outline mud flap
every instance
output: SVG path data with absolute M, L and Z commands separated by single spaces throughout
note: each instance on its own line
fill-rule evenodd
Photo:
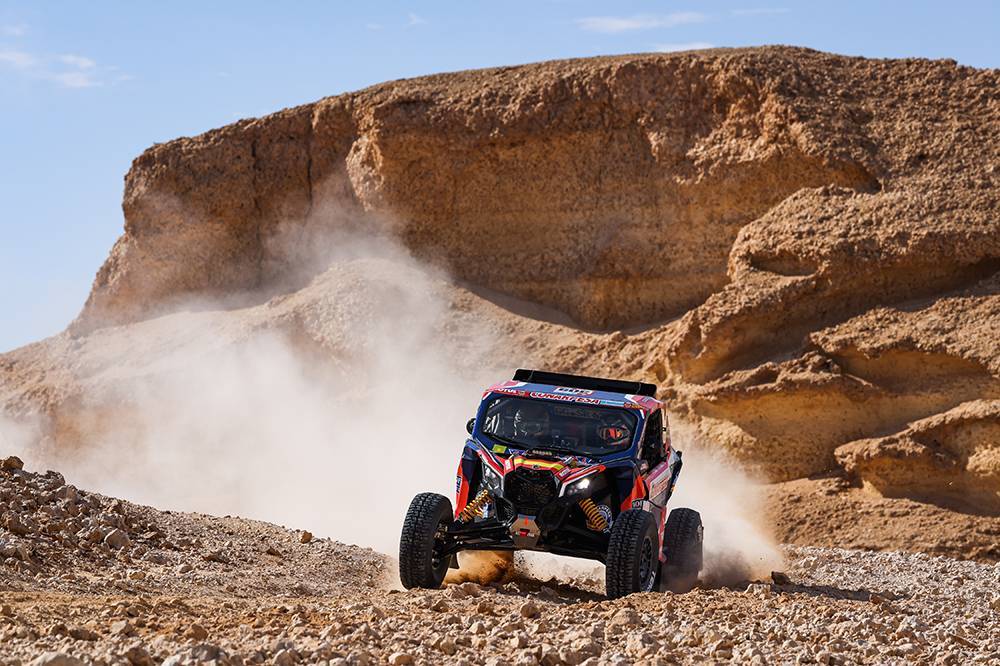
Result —
M 450 556 L 449 565 L 449 569 L 460 569 L 457 556 L 457 553 L 455 553 Z

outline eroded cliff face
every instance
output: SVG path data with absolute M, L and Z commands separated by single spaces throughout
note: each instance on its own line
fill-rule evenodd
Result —
M 395 236 L 418 259 L 443 270 L 434 287 L 454 321 L 441 329 L 441 344 L 461 344 L 465 325 L 485 326 L 497 341 L 484 365 L 540 364 L 559 370 L 640 377 L 660 383 L 680 431 L 732 456 L 776 484 L 830 474 L 889 497 L 905 497 L 995 515 L 1000 511 L 1000 72 L 959 67 L 951 61 L 874 61 L 778 47 L 589 59 L 440 75 L 389 83 L 152 147 L 136 160 L 126 179 L 124 233 L 96 278 L 92 295 L 68 335 L 6 355 L 1 365 L 6 405 L 46 404 L 53 413 L 106 377 L 106 364 L 68 361 L 96 340 L 121 336 L 194 299 L 229 299 L 219 321 L 242 317 L 242 326 L 283 328 L 319 355 L 342 353 L 358 290 L 380 292 L 378 272 L 357 268 L 355 291 L 321 287 L 346 278 L 323 271 L 338 233 Z
M 556 308 L 587 328 L 606 329 L 655 322 L 682 314 L 725 285 L 727 257 L 740 229 L 798 190 L 832 184 L 864 191 L 878 190 L 876 155 L 862 130 L 870 114 L 857 99 L 825 98 L 830 82 L 809 75 L 808 62 L 826 57 L 804 51 L 768 50 L 710 56 L 608 58 L 445 75 L 386 84 L 152 148 L 137 159 L 125 182 L 126 233 L 100 274 L 77 329 L 135 320 L 180 295 L 253 289 L 301 270 L 303 247 L 314 232 L 344 225 L 388 226 L 419 256 L 440 263 L 460 280 Z

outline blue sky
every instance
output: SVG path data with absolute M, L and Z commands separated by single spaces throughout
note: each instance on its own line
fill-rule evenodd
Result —
M 122 229 L 121 198 L 123 178 L 133 157 L 152 144 L 382 81 L 430 73 L 560 58 L 718 46 L 793 44 L 854 56 L 946 58 L 977 67 L 1000 67 L 1000 2 L 780 2 L 604 2 L 547 1 L 490 3 L 346 2 L 13 2 L 0 0 L 0 277 L 0 352 L 59 331 L 75 316 L 86 297 L 94 274 Z

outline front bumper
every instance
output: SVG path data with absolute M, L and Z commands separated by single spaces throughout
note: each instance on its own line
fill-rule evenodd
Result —
M 447 556 L 465 550 L 531 550 L 598 560 L 604 562 L 607 550 L 608 533 L 589 530 L 573 518 L 571 511 L 576 505 L 576 499 L 560 497 L 531 513 L 520 512 L 510 501 L 498 496 L 493 496 L 494 511 L 489 517 L 468 523 L 456 522 L 449 528 L 440 547 L 440 555 Z

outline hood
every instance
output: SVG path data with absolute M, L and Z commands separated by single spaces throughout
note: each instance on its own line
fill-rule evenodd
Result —
M 584 457 L 573 455 L 544 457 L 515 454 L 508 456 L 502 456 L 480 447 L 479 454 L 484 463 L 502 477 L 518 469 L 543 470 L 551 472 L 561 483 L 571 482 L 604 470 L 606 465 Z

